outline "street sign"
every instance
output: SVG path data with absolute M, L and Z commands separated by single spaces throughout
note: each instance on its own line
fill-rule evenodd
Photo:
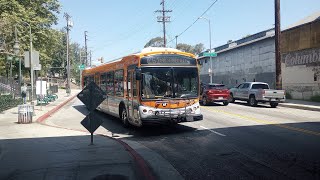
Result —
M 81 123 L 90 133 L 94 133 L 97 128 L 103 123 L 103 120 L 93 111 L 82 120 Z
M 203 53 L 203 56 L 210 57 L 210 56 L 213 57 L 217 57 L 217 53 L 213 52 L 211 53 Z
M 102 91 L 100 87 L 95 84 L 97 83 L 92 82 L 87 86 L 77 95 L 78 99 L 80 99 L 86 106 L 90 112 L 96 109 L 102 102 L 106 97 L 105 98 L 105 93 Z
M 47 91 L 47 83 L 48 82 L 44 81 L 37 80 L 36 83 L 36 95 L 45 95 L 47 94 L 46 89 Z
M 80 71 L 81 70 L 84 70 L 85 69 L 85 65 L 83 64 L 79 66 Z
M 41 64 L 37 64 L 39 65 L 33 67 L 33 70 L 37 71 L 36 70 L 40 71 L 42 69 L 42 65 Z
M 82 101 L 86 106 L 90 112 L 89 113 L 81 122 L 81 123 L 91 134 L 91 146 L 93 143 L 93 134 L 96 129 L 103 123 L 103 120 L 98 117 L 95 113 L 94 111 L 102 102 L 106 98 L 105 94 L 97 84 L 93 82 L 92 82 L 87 86 L 77 95 L 78 99 Z
M 39 51 L 32 51 L 32 63 L 33 67 L 38 67 L 39 65 Z M 24 63 L 26 68 L 30 68 L 29 52 L 30 51 L 25 51 L 24 56 Z

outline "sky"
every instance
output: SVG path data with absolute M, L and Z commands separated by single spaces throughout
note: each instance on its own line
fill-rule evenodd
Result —
M 88 31 L 88 50 L 92 51 L 93 64 L 98 64 L 96 59 L 103 57 L 105 62 L 112 60 L 140 51 L 149 40 L 155 37 L 163 36 L 163 31 L 162 23 L 157 22 L 157 18 L 160 14 L 154 12 L 161 9 L 160 0 L 59 0 L 62 5 L 58 23 L 55 28 L 60 29 L 66 26 L 66 21 L 62 14 L 66 12 L 72 17 L 73 25 L 70 34 L 70 38 L 72 42 L 76 42 L 84 46 L 84 31 Z M 218 0 L 204 16 L 211 21 L 212 45 L 213 48 L 227 43 L 228 40 L 237 40 L 247 35 L 256 33 L 274 27 L 274 0 Z M 171 16 L 171 22 L 166 24 L 167 38 L 170 43 L 166 46 L 171 47 L 175 47 L 175 36 L 180 34 L 198 18 L 216 0 L 203 0 L 199 1 L 189 0 L 165 0 L 166 9 L 173 11 L 166 16 Z M 281 28 L 283 29 L 296 22 L 316 12 L 320 11 L 320 0 L 281 0 Z M 195 24 L 180 36 L 178 38 L 178 43 L 184 43 L 192 45 L 203 43 L 205 48 L 209 48 L 209 27 L 208 22 L 204 19 L 199 19 Z

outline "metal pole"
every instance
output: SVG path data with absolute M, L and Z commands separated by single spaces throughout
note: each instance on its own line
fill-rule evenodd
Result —
M 67 60 L 67 90 L 68 90 L 67 94 L 69 95 L 70 89 L 70 69 L 69 54 L 69 28 L 67 25 L 67 52 L 66 50 L 67 54 L 66 58 Z
M 67 45 L 66 49 L 67 48 L 66 52 L 67 54 L 66 53 L 67 67 L 67 89 L 66 87 L 67 91 L 67 95 L 69 96 L 71 92 L 70 85 L 70 66 L 69 51 L 69 36 L 70 24 L 68 23 L 70 23 L 69 19 L 70 21 L 70 17 L 66 12 L 65 15 L 64 15 L 66 19 L 67 23 Z
M 166 21 L 165 12 L 165 0 L 162 0 L 162 13 L 163 17 L 162 15 L 163 28 L 164 40 L 164 47 L 166 47 L 166 31 L 165 22 L 166 24 L 165 19 Z
M 208 19 L 209 25 L 209 32 L 210 46 L 210 66 L 211 72 L 210 79 L 210 83 L 212 83 L 213 75 L 212 62 L 211 49 L 212 49 L 211 42 L 211 26 L 210 19 Z
M 18 57 L 19 57 L 19 85 L 20 89 L 19 92 L 21 96 L 21 91 L 22 93 L 21 88 L 21 84 L 22 80 L 21 73 L 21 59 L 18 55 L 19 53 L 15 55 Z M 15 46 L 18 44 L 17 31 L 17 27 L 15 24 Z M 18 48 L 20 47 L 15 47 L 17 48 Z
M 276 89 L 282 89 L 282 81 L 281 64 L 281 60 L 280 43 L 281 34 L 280 23 L 280 0 L 275 0 L 275 54 L 276 52 L 275 56 L 276 78 Z
M 85 38 L 85 59 L 84 63 L 87 68 L 88 65 L 88 55 L 87 42 L 87 31 L 84 32 Z
M 177 40 L 178 36 L 177 35 L 175 36 L 176 42 L 176 49 L 177 47 Z
M 33 101 L 34 89 L 34 73 L 33 68 L 32 53 L 32 40 L 31 25 L 29 23 L 25 22 L 23 22 L 29 26 L 29 30 L 30 46 L 29 59 L 30 65 L 31 85 L 31 101 Z

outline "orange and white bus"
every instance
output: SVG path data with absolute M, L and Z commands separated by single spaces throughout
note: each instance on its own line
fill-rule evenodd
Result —
M 200 110 L 199 99 L 199 68 L 195 55 L 170 48 L 144 48 L 141 52 L 127 56 L 117 60 L 103 64 L 99 66 L 83 70 L 82 77 L 82 87 L 93 81 L 106 93 L 106 98 L 97 109 L 106 113 L 120 118 L 124 126 L 131 124 L 137 126 L 141 126 L 147 124 L 158 124 L 177 123 L 191 121 L 196 121 L 204 119 Z

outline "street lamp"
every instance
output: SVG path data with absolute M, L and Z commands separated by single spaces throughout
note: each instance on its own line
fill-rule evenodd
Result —
M 211 43 L 211 26 L 210 19 L 209 19 L 205 17 L 199 17 L 199 19 L 203 19 L 207 21 L 208 21 L 209 27 L 209 34 L 210 48 L 209 52 L 210 54 L 210 73 L 209 71 L 210 77 L 210 83 L 212 83 L 212 63 L 211 48 L 212 50 Z
M 34 89 L 33 90 L 34 82 L 34 76 L 33 78 L 34 74 L 33 68 L 32 55 L 32 38 L 31 29 L 31 25 L 29 23 L 25 22 L 22 22 L 25 24 L 29 26 L 29 30 L 30 46 L 29 55 L 30 69 L 31 73 L 30 71 L 31 77 L 31 101 L 33 101 Z

